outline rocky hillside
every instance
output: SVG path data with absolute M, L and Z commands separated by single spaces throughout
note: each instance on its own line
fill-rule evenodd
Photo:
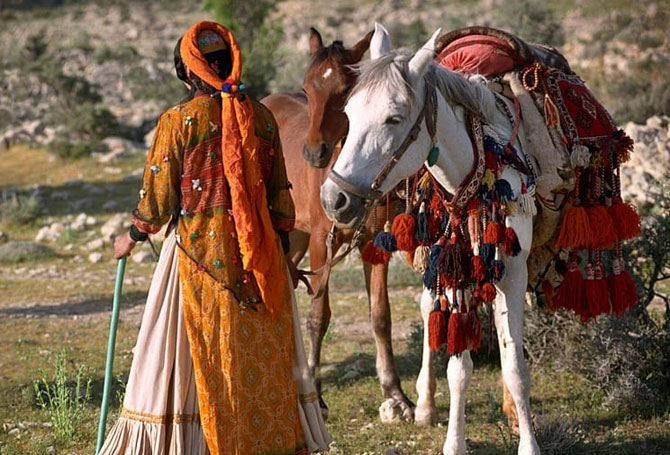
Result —
M 105 152 L 101 159 L 111 161 L 144 149 L 145 135 L 151 131 L 160 112 L 180 100 L 185 91 L 173 75 L 172 50 L 178 36 L 195 20 L 214 17 L 200 9 L 200 3 L 172 0 L 166 2 L 81 0 L 72 2 L 11 0 L 0 3 L 0 151 L 18 143 L 47 146 L 56 154 L 66 158 Z M 345 0 L 338 2 L 282 0 L 269 21 L 282 27 L 285 36 L 273 57 L 279 69 L 269 85 L 270 91 L 298 90 L 308 58 L 307 34 L 310 26 L 318 27 L 327 43 L 338 38 L 350 46 L 372 29 L 375 20 L 387 25 L 396 46 L 418 47 L 438 26 L 446 30 L 473 24 L 496 26 L 512 31 L 527 39 L 557 45 L 622 126 L 629 121 L 656 126 L 668 124 L 653 115 L 670 115 L 670 40 L 667 25 L 670 14 L 670 3 L 666 0 L 645 0 L 631 4 L 623 1 L 493 0 L 448 1 L 386 0 L 381 2 Z M 651 159 L 636 160 L 635 166 L 667 164 L 667 138 L 649 149 L 646 133 L 638 137 L 644 154 L 662 150 Z M 0 187 L 12 185 L 7 176 L 0 176 Z M 655 175 L 655 171 L 640 170 L 640 176 Z

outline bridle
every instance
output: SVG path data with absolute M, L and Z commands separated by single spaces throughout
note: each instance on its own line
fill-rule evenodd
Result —
M 403 141 L 373 180 L 369 188 L 360 187 L 349 182 L 332 168 L 327 177 L 344 190 L 365 200 L 368 206 L 381 198 L 383 194 L 379 189 L 388 175 L 405 153 L 412 143 L 416 141 L 421 130 L 422 124 L 424 120 L 433 145 L 435 144 L 436 128 L 437 102 L 437 96 L 434 84 L 430 80 L 425 80 L 425 100 L 423 106 L 416 119 L 412 127 Z

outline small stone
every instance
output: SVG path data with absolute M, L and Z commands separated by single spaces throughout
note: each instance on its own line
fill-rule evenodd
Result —
M 104 247 L 104 240 L 101 238 L 97 238 L 85 244 L 83 248 L 86 251 L 92 251 L 96 250 L 101 249 Z
M 9 237 L 8 234 L 2 231 L 0 231 L 0 244 L 3 244 L 8 242 L 9 241 Z
M 11 435 L 18 435 L 20 433 L 20 429 L 18 428 L 14 428 L 10 430 L 9 430 L 8 434 Z
M 403 402 L 393 398 L 389 398 L 383 402 L 379 409 L 380 420 L 381 419 L 383 423 L 410 422 L 413 420 L 412 410 L 408 405 Z
M 102 261 L 103 256 L 101 253 L 97 252 L 93 253 L 91 253 L 88 257 L 89 262 L 94 263 L 98 263 Z

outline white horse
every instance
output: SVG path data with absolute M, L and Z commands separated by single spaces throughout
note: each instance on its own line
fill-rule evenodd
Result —
M 404 179 L 414 175 L 426 161 L 433 144 L 439 148 L 439 158 L 429 170 L 442 187 L 452 194 L 473 167 L 474 155 L 465 122 L 465 111 L 470 111 L 481 117 L 486 125 L 505 140 L 510 137 L 512 126 L 507 116 L 496 106 L 495 95 L 483 84 L 468 81 L 461 76 L 437 66 L 433 61 L 439 29 L 415 55 L 392 53 L 387 31 L 377 23 L 370 47 L 371 61 L 361 66 L 359 81 L 345 107 L 350 126 L 346 141 L 332 172 L 321 188 L 321 202 L 329 218 L 343 225 L 352 225 L 359 222 L 372 202 L 391 190 Z M 504 257 L 507 272 L 503 280 L 496 284 L 495 321 L 500 346 L 503 380 L 510 392 L 517 410 L 520 437 L 518 451 L 519 455 L 538 455 L 540 451 L 534 435 L 529 400 L 530 380 L 524 356 L 522 342 L 524 299 L 528 278 L 526 261 L 531 247 L 533 228 L 533 217 L 517 214 L 506 217 L 506 225 L 515 228 L 522 250 L 516 257 Z M 449 357 L 447 372 L 450 394 L 450 405 L 448 429 L 443 449 L 444 455 L 462 455 L 466 453 L 465 430 L 465 395 L 472 376 L 473 365 L 469 351 Z M 423 289 L 421 308 L 424 325 L 424 338 L 422 367 L 417 382 L 418 401 L 415 414 L 418 423 L 432 423 L 437 419 L 434 397 L 436 384 L 428 341 L 428 319 L 434 300 L 429 289 Z M 437 102 L 434 108 L 437 128 L 431 137 L 425 108 L 427 83 L 437 87 Z M 508 166 L 502 176 L 510 183 L 515 195 L 519 195 L 526 177 Z M 525 141 L 522 129 L 514 146 L 523 147 Z

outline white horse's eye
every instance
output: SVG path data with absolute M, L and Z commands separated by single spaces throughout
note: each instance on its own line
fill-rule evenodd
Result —
M 401 123 L 402 119 L 402 117 L 398 115 L 394 115 L 389 117 L 385 120 L 385 124 L 394 125 Z

